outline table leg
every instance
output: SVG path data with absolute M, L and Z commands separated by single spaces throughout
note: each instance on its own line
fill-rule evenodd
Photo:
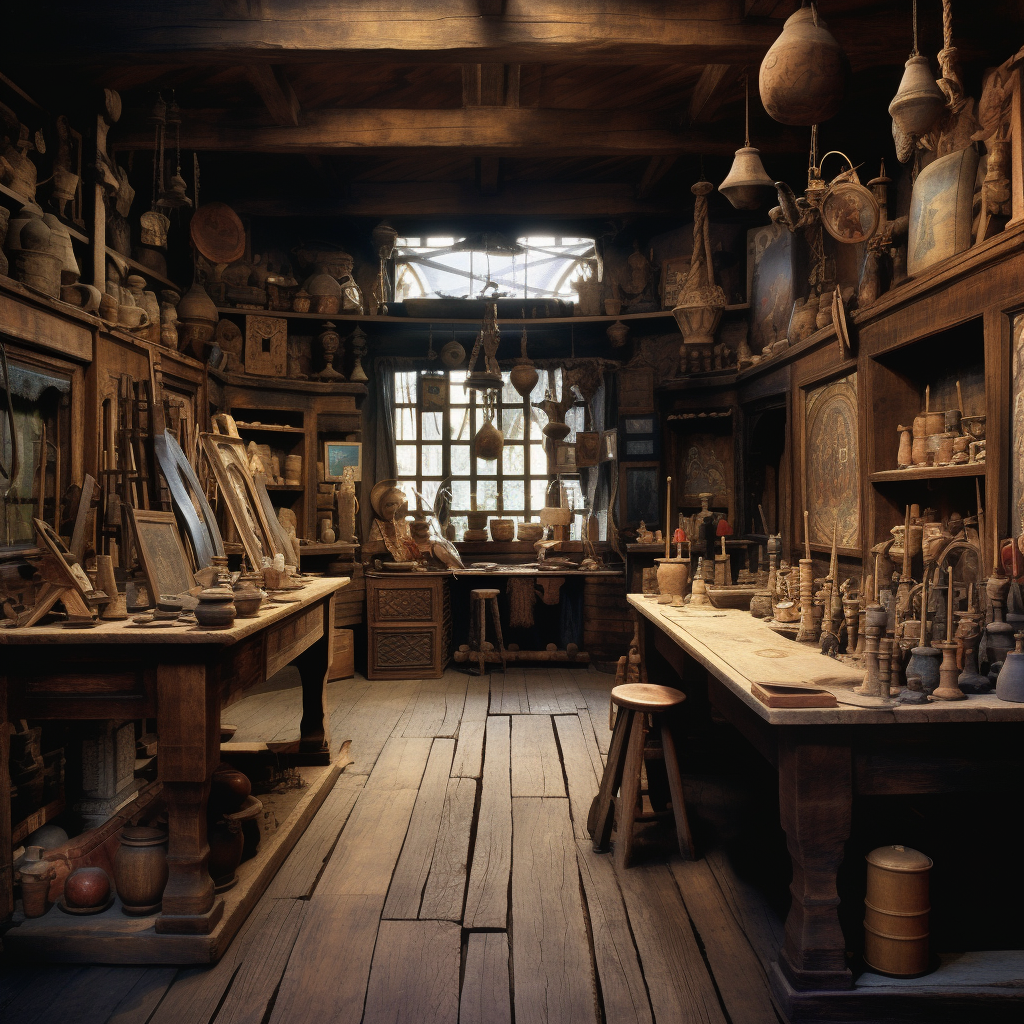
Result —
M 207 685 L 206 666 L 200 665 L 159 665 L 157 671 L 159 766 L 168 808 L 168 880 L 163 896 L 162 911 L 154 926 L 158 933 L 209 934 L 223 914 L 223 901 L 215 898 L 213 881 L 209 874 L 206 810 L 212 774 L 219 760 L 220 705 L 216 685 Z
M 302 689 L 303 714 L 300 724 L 300 753 L 304 755 L 315 755 L 313 759 L 303 757 L 302 764 L 330 764 L 329 727 L 326 712 L 326 693 L 327 675 L 333 656 L 333 611 L 334 603 L 333 598 L 324 604 L 325 619 L 323 636 L 297 657 L 293 663 L 299 672 Z
M 785 940 L 778 965 L 795 989 L 851 989 L 852 975 L 846 964 L 845 942 L 838 916 L 839 899 L 836 878 L 851 828 L 852 802 L 852 755 L 849 746 L 800 743 L 795 738 L 782 735 L 779 746 L 779 783 L 781 820 L 792 862 L 791 906 L 785 925 Z

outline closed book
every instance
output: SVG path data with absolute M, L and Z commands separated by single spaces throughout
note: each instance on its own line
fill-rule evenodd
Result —
M 837 699 L 830 691 L 814 687 L 789 685 L 773 683 L 759 683 L 755 682 L 751 684 L 751 693 L 766 705 L 773 708 L 805 708 L 834 707 L 838 706 Z

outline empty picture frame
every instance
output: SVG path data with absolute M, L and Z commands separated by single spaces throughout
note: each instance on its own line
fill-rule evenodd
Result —
M 202 433 L 200 437 L 204 453 L 212 469 L 223 501 L 236 530 L 250 564 L 254 568 L 262 567 L 264 557 L 272 558 L 279 552 L 290 558 L 293 553 L 280 544 L 277 530 L 270 523 L 260 494 L 249 470 L 245 450 L 245 443 L 241 438 L 218 434 Z
M 361 481 L 362 473 L 362 446 L 361 442 L 341 441 L 325 441 L 323 458 L 325 482 L 342 482 L 344 470 L 348 468 L 354 469 L 354 481 Z
M 153 601 L 160 596 L 175 596 L 186 592 L 195 586 L 195 581 L 173 512 L 151 511 L 135 509 L 129 506 L 128 510 L 140 561 Z

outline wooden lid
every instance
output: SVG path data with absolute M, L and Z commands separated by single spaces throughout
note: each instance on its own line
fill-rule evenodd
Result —
M 888 871 L 910 873 L 917 873 L 930 870 L 933 865 L 933 860 L 918 851 L 899 845 L 893 845 L 875 849 L 866 856 L 868 863 L 874 866 Z
M 668 709 L 681 703 L 686 699 L 685 694 L 673 688 L 659 685 L 638 683 L 639 684 L 627 684 L 614 687 L 611 692 L 612 702 L 618 706 L 641 711 L 654 711 Z
M 475 589 L 471 591 L 471 598 L 483 599 L 497 598 L 499 594 L 499 589 Z
M 212 263 L 232 263 L 242 258 L 245 250 L 245 232 L 241 220 L 231 207 L 221 202 L 212 202 L 199 207 L 193 215 L 190 224 L 190 235 L 193 243 L 200 254 Z

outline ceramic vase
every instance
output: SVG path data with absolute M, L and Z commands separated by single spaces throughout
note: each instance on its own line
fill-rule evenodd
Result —
M 233 600 L 233 593 L 229 587 L 213 587 L 202 591 L 199 596 L 199 601 L 195 610 L 196 619 L 201 626 L 210 629 L 223 629 L 232 627 L 236 613 L 236 609 Z
M 208 826 L 208 838 L 209 848 L 208 871 L 214 882 L 216 892 L 223 892 L 231 888 L 237 881 L 236 871 L 241 861 L 244 845 L 241 822 L 220 818 Z
M 21 882 L 23 908 L 26 918 L 42 917 L 46 912 L 50 883 L 55 874 L 54 864 L 44 858 L 44 849 L 40 846 L 32 845 L 27 847 L 17 869 Z
M 125 826 L 121 832 L 120 845 L 114 859 L 114 880 L 117 893 L 122 905 L 122 911 L 128 916 L 145 916 L 156 913 L 160 909 L 162 896 L 168 877 L 167 854 L 167 835 L 162 829 L 137 826 Z
M 996 695 L 1000 700 L 1017 703 L 1024 703 L 1024 633 L 1016 633 L 1016 649 L 1006 654 L 996 682 Z

